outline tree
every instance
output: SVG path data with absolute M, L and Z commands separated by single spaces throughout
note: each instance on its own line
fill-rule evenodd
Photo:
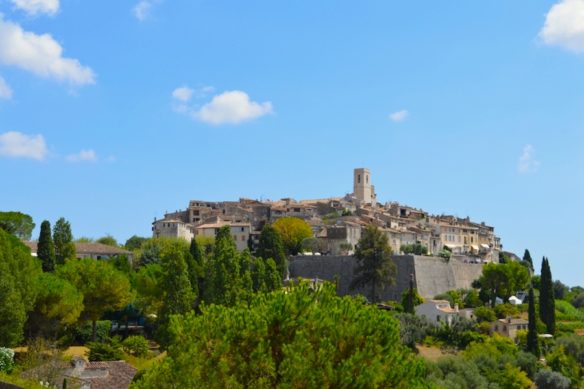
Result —
M 211 303 L 229 305 L 233 305 L 237 301 L 240 273 L 238 254 L 236 247 L 231 234 L 229 225 L 220 228 L 217 234 L 212 259 L 208 261 L 208 265 L 205 274 L 205 291 L 204 302 Z
M 30 240 L 32 232 L 35 226 L 32 218 L 30 215 L 19 212 L 12 212 L 0 212 L 0 228 L 22 240 Z
M 39 261 L 30 255 L 30 249 L 26 246 L 15 236 L 0 229 L 0 346 L 15 346 L 22 338 L 27 312 L 33 308 L 37 293 L 36 280 L 41 271 L 41 267 Z
M 532 270 L 534 269 L 533 265 L 533 261 L 529 251 L 530 250 L 526 249 L 525 250 L 522 260 L 523 259 L 524 262 L 528 263 L 531 270 Z
M 427 255 L 428 251 L 428 248 L 424 245 L 419 242 L 414 243 L 416 244 L 410 244 L 402 245 L 399 250 L 405 254 L 423 255 Z
M 108 234 L 108 235 L 105 236 L 98 239 L 97 240 L 96 242 L 102 244 L 114 247 L 119 247 L 119 245 L 116 239 L 112 236 Z
M 572 386 L 570 379 L 566 377 L 560 373 L 547 369 L 543 369 L 535 374 L 535 378 L 534 380 L 537 388 L 562 389 L 568 389 Z
M 142 237 L 136 236 L 138 235 L 134 235 L 128 239 L 125 243 L 124 246 L 127 250 L 131 251 L 139 249 L 144 241 L 145 241 L 149 238 Z
M 70 223 L 63 218 L 59 218 L 55 224 L 53 230 L 53 239 L 55 247 L 56 259 L 57 264 L 64 264 L 68 260 L 76 258 L 75 246 L 73 242 L 73 235 L 72 235 Z
M 192 238 L 189 250 L 189 254 L 186 259 L 189 278 L 193 291 L 199 298 L 202 293 L 203 286 L 204 280 L 204 268 L 205 264 L 204 255 L 202 250 L 196 239 L 197 238 Z
M 287 254 L 294 255 L 298 254 L 302 247 L 302 241 L 305 239 L 313 236 L 312 230 L 309 224 L 305 221 L 299 218 L 293 217 L 284 217 L 277 220 L 273 225 L 274 229 L 280 234 L 285 249 Z
M 54 271 L 56 260 L 55 249 L 53 241 L 51 234 L 51 230 L 50 221 L 45 220 L 41 223 L 40 232 L 37 248 L 37 257 L 41 260 L 43 272 L 50 272 Z
M 360 298 L 337 297 L 334 286 L 326 285 L 314 291 L 306 283 L 296 287 L 267 294 L 255 295 L 250 302 L 231 307 L 217 306 L 204 306 L 202 316 L 192 313 L 176 318 L 171 327 L 179 340 L 168 349 L 168 356 L 145 373 L 134 385 L 138 388 L 161 388 L 171 381 L 175 387 L 185 388 L 198 387 L 234 387 L 267 388 L 288 387 L 303 388 L 338 387 L 363 387 L 404 388 L 424 386 L 424 363 L 400 343 L 399 325 L 393 317 L 375 307 L 364 305 Z
M 535 302 L 533 289 L 531 286 L 529 290 L 528 301 L 528 325 L 527 342 L 526 351 L 527 351 L 533 354 L 538 358 L 540 354 L 536 324 L 537 318 L 535 308 Z
M 38 292 L 34 306 L 34 309 L 30 312 L 27 324 L 29 331 L 34 334 L 47 337 L 55 335 L 59 326 L 74 324 L 78 319 L 83 309 L 83 296 L 72 284 L 65 280 L 58 277 L 52 273 L 42 273 L 38 280 Z
M 378 301 L 378 290 L 392 284 L 395 280 L 396 270 L 396 266 L 392 260 L 392 252 L 386 235 L 374 225 L 368 225 L 364 231 L 356 247 L 355 256 L 357 260 L 357 265 L 354 272 L 354 278 L 350 285 L 351 289 L 361 288 L 369 285 L 371 289 L 370 298 L 372 303 Z
M 281 236 L 277 229 L 273 225 L 266 224 L 263 228 L 260 236 L 258 248 L 256 254 L 265 260 L 271 258 L 275 261 L 283 279 L 286 276 L 287 268 L 287 263 L 285 251 Z
M 555 332 L 555 301 L 554 296 L 553 281 L 548 259 L 545 256 L 542 261 L 541 274 L 541 281 L 539 303 L 539 314 L 542 321 L 546 326 L 548 333 L 553 335 Z
M 191 311 L 196 297 L 190 282 L 188 270 L 184 251 L 175 245 L 171 250 L 163 255 L 162 260 L 162 265 L 163 277 L 162 282 L 164 293 L 163 303 L 160 312 L 160 327 L 158 333 L 158 339 L 163 346 L 167 346 L 171 339 L 168 330 L 171 315 L 182 314 Z
M 409 289 L 402 294 L 402 304 L 405 313 L 414 314 L 416 306 L 423 303 L 423 299 L 418 293 L 414 285 L 414 278 L 413 274 L 410 274 Z
M 125 274 L 119 271 L 107 262 L 90 259 L 82 259 L 69 262 L 57 268 L 57 275 L 62 278 L 68 281 L 73 285 L 82 293 L 83 297 L 84 308 L 81 315 L 81 320 L 90 320 L 92 323 L 92 340 L 95 341 L 96 337 L 96 322 L 102 317 L 105 312 L 121 309 L 129 303 L 133 297 L 129 281 Z
M 507 263 L 498 264 L 492 263 L 486 264 L 483 268 L 482 274 L 478 281 L 481 287 L 481 291 L 491 299 L 491 304 L 494 308 L 496 299 L 498 296 L 506 301 L 511 295 L 525 287 L 529 280 L 529 273 L 526 267 L 515 261 L 505 262 Z

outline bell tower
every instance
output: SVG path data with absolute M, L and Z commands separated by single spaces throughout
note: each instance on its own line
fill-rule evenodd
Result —
M 354 171 L 354 191 L 353 193 L 359 203 L 364 204 L 372 204 L 375 198 L 373 186 L 371 183 L 371 174 L 369 169 L 365 168 L 355 168 Z

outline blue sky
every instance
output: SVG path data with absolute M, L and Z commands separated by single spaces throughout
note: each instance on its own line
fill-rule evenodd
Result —
M 494 225 L 506 249 L 522 254 L 527 247 L 536 259 L 548 255 L 554 276 L 571 285 L 584 284 L 584 257 L 581 252 L 584 187 L 584 0 L 551 1 L 505 0 L 476 2 L 394 1 L 167 1 L 0 0 L 0 174 L 2 178 L 0 209 L 30 213 L 37 223 L 63 216 L 71 221 L 75 237 L 112 235 L 122 242 L 134 234 L 148 236 L 153 218 L 187 206 L 189 199 L 232 200 L 242 197 L 273 199 L 290 196 L 298 199 L 341 196 L 352 190 L 352 168 L 370 167 L 380 201 L 397 201 L 436 213 L 453 214 Z

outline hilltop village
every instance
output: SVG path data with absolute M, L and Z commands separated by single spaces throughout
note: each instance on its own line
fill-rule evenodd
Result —
M 483 262 L 498 262 L 499 253 L 502 249 L 500 238 L 496 236 L 492 226 L 451 215 L 432 215 L 425 211 L 395 202 L 380 203 L 377 199 L 370 170 L 366 168 L 355 168 L 353 174 L 353 192 L 342 197 L 299 201 L 289 198 L 273 201 L 264 201 L 241 198 L 237 201 L 226 201 L 216 202 L 192 199 L 185 210 L 165 214 L 163 219 L 154 220 L 152 227 L 153 237 L 178 237 L 189 241 L 196 236 L 214 236 L 221 227 L 229 225 L 237 247 L 241 251 L 249 247 L 253 249 L 257 246 L 262 228 L 267 223 L 272 223 L 281 217 L 295 217 L 303 219 L 311 226 L 316 243 L 311 250 L 316 254 L 327 255 L 351 255 L 361 236 L 362 229 L 369 224 L 376 225 L 386 234 L 394 253 L 401 253 L 404 247 L 419 244 L 427 248 L 427 255 L 438 256 L 442 250 L 449 250 L 453 256 Z

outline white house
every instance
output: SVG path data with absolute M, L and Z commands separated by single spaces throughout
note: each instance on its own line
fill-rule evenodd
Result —
M 430 321 L 438 324 L 443 323 L 447 323 L 447 325 L 451 325 L 456 319 L 459 315 L 459 310 L 457 305 L 453 308 L 451 308 L 450 303 L 445 300 L 428 300 L 428 301 L 415 307 L 416 315 L 426 317 Z

